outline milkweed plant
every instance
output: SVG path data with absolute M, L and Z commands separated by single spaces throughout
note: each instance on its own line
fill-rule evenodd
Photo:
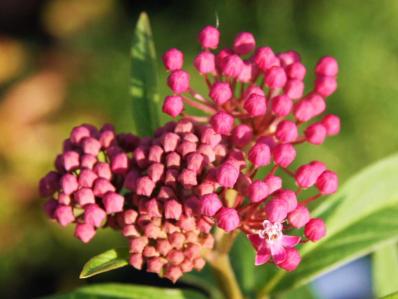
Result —
M 366 170 L 347 183 L 348 187 L 331 197 L 339 188 L 338 175 L 322 161 L 314 159 L 298 165 L 299 150 L 306 143 L 317 147 L 340 133 L 340 117 L 327 111 L 327 102 L 338 100 L 332 97 L 337 88 L 338 62 L 331 55 L 320 58 L 313 69 L 305 66 L 299 54 L 293 50 L 278 52 L 267 45 L 260 45 L 251 32 L 239 32 L 228 47 L 221 48 L 221 29 L 207 25 L 199 32 L 197 40 L 200 49 L 193 61 L 186 61 L 181 50 L 173 47 L 161 56 L 170 92 L 161 103 L 157 103 L 154 48 L 147 16 L 143 13 L 138 21 L 131 58 L 144 61 L 144 69 L 133 69 L 133 89 L 141 88 L 150 92 L 132 92 L 136 110 L 137 124 L 145 132 L 158 121 L 155 111 L 161 108 L 172 120 L 156 127 L 148 134 L 119 133 L 110 123 L 98 128 L 89 124 L 78 125 L 72 129 L 55 160 L 54 168 L 39 183 L 40 194 L 47 199 L 44 206 L 46 214 L 62 227 L 73 226 L 75 237 L 84 243 L 90 242 L 102 228 L 111 228 L 126 239 L 126 248 L 112 249 L 90 260 L 83 269 L 81 277 L 86 277 L 123 266 L 129 265 L 135 269 L 154 273 L 174 283 L 186 280 L 187 284 L 206 280 L 200 272 L 207 265 L 213 271 L 219 298 L 238 299 L 250 297 L 265 298 L 302 285 L 337 265 L 375 250 L 375 245 L 395 241 L 398 235 L 397 220 L 392 219 L 378 234 L 361 238 L 361 228 L 381 225 L 377 212 L 394 213 L 397 209 L 395 200 L 373 207 L 367 197 L 375 195 L 371 184 L 362 182 L 370 175 L 374 176 L 380 167 Z M 257 281 L 248 288 L 242 287 L 242 274 L 233 265 L 241 256 L 246 256 L 239 269 Z M 180 298 L 217 297 L 202 284 L 195 285 L 203 291 Z M 190 82 L 193 77 L 201 78 L 205 87 L 201 92 Z M 314 73 L 314 83 L 305 85 L 306 74 Z M 244 244 L 232 257 L 235 239 Z M 188 72 L 186 67 L 192 63 L 196 72 Z

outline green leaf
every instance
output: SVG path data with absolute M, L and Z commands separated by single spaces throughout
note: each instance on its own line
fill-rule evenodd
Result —
M 148 15 L 142 11 L 137 22 L 134 34 L 130 53 L 131 57 L 131 67 L 130 94 L 132 97 L 133 118 L 135 125 L 136 132 L 140 135 L 151 135 L 159 125 L 159 107 L 160 103 L 158 91 L 158 79 L 156 53 L 154 44 Z
M 115 298 L 120 299 L 161 299 L 165 298 L 170 299 L 206 299 L 206 296 L 193 290 L 181 289 L 169 289 L 138 285 L 116 284 L 98 284 L 96 285 L 92 285 L 80 288 L 68 294 L 60 295 L 55 295 L 45 298 L 50 299 L 111 299 Z
M 317 298 L 309 286 L 304 286 L 299 288 L 291 290 L 287 292 L 282 293 L 279 295 L 275 296 L 275 299 L 315 299 Z
M 104 252 L 92 258 L 84 265 L 82 270 L 80 274 L 81 279 L 87 278 L 98 274 L 106 272 L 123 267 L 128 265 L 128 251 L 126 247 L 122 249 L 112 249 Z
M 393 293 L 385 296 L 380 299 L 398 299 L 398 292 L 394 293 Z
M 376 296 L 381 297 L 394 292 L 398 290 L 398 249 L 396 243 L 382 248 L 377 251 L 373 254 L 372 259 L 373 284 Z
M 398 178 L 398 155 L 394 155 L 365 169 L 348 181 L 337 194 L 326 199 L 313 211 L 313 216 L 326 219 L 328 234 L 324 239 L 316 243 L 308 243 L 302 247 L 302 262 L 296 271 L 289 273 L 280 271 L 261 289 L 260 294 L 275 292 L 297 287 L 306 284 L 321 275 L 353 260 L 377 250 L 383 246 L 396 242 L 398 238 L 398 190 L 397 186 Z

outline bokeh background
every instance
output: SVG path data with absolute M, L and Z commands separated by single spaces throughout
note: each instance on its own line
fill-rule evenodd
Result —
M 132 106 L 128 93 L 130 67 L 129 50 L 134 26 L 140 11 L 146 10 L 150 16 L 158 55 L 171 47 L 177 47 L 186 52 L 186 61 L 191 61 L 198 50 L 197 33 L 203 25 L 214 24 L 218 15 L 224 43 L 229 43 L 238 31 L 251 31 L 256 35 L 258 43 L 270 45 L 277 51 L 292 49 L 299 51 L 305 64 L 312 70 L 319 56 L 330 55 L 336 57 L 340 64 L 339 89 L 328 101 L 329 111 L 341 116 L 343 127 L 340 137 L 330 139 L 321 147 L 306 147 L 301 153 L 301 160 L 321 159 L 338 172 L 342 181 L 365 166 L 398 150 L 398 1 L 378 0 L 370 1 L 290 0 L 278 1 L 232 0 L 218 1 L 124 0 L 0 0 L 0 298 L 31 298 L 71 289 L 87 282 L 78 280 L 78 274 L 84 262 L 91 256 L 111 247 L 122 245 L 124 241 L 110 232 L 101 233 L 89 246 L 84 246 L 72 237 L 71 231 L 61 229 L 47 220 L 41 211 L 42 200 L 38 197 L 36 189 L 38 179 L 52 166 L 53 158 L 71 127 L 82 122 L 90 122 L 98 125 L 108 121 L 114 123 L 119 131 L 132 131 L 134 127 L 131 117 Z M 315 282 L 314 289 L 321 298 L 371 298 L 369 260 L 365 259 Z M 109 281 L 129 281 L 170 285 L 154 276 L 138 274 L 130 269 L 123 269 L 94 278 L 88 282 Z M 159 61 L 161 95 L 167 95 L 165 76 Z M 334 295 L 327 292 L 331 285 L 335 286 Z M 336 285 L 343 293 L 336 293 Z

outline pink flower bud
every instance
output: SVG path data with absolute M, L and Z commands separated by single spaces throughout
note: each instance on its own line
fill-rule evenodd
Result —
M 300 62 L 295 62 L 287 66 L 286 70 L 287 76 L 291 79 L 304 80 L 306 73 L 306 69 L 304 65 Z
M 326 133 L 326 128 L 320 123 L 315 123 L 311 125 L 305 130 L 305 135 L 306 139 L 309 143 L 318 145 L 323 143 L 326 137 L 327 131 Z
M 182 206 L 180 203 L 173 199 L 166 201 L 164 205 L 164 210 L 165 218 L 168 219 L 173 219 L 177 220 L 181 217 L 182 211 Z
M 235 209 L 231 208 L 226 208 L 224 207 L 220 209 L 220 210 L 216 215 L 216 217 L 217 225 L 225 231 L 230 232 L 236 229 L 240 224 L 240 220 L 238 212 Z
M 97 156 L 100 151 L 101 147 L 101 146 L 100 142 L 96 139 L 91 137 L 87 137 L 82 140 L 82 145 L 83 151 L 85 154 L 89 154 L 95 156 Z
M 163 267 L 166 262 L 166 260 L 162 258 L 158 257 L 154 257 L 149 259 L 146 261 L 146 271 L 148 272 L 160 274 L 162 271 Z
M 223 164 L 217 169 L 216 178 L 217 176 L 217 181 L 220 185 L 225 187 L 228 188 L 232 188 L 235 184 L 239 176 L 239 169 L 238 169 L 232 164 L 228 162 L 227 162 Z
M 201 254 L 201 246 L 200 246 L 197 244 L 190 243 L 184 251 L 184 255 L 190 260 L 192 260 L 196 258 L 199 258 Z
M 139 178 L 139 174 L 137 171 L 133 170 L 130 170 L 132 171 L 128 172 L 124 180 L 123 187 L 124 187 L 132 191 L 135 191 L 137 186 L 136 184 L 137 182 L 138 176 Z
M 238 55 L 233 54 L 228 56 L 224 59 L 224 64 L 222 70 L 222 74 L 229 77 L 233 78 L 237 78 L 240 74 L 242 71 L 244 66 L 244 62 L 243 61 Z
M 81 187 L 91 188 L 92 187 L 94 182 L 97 178 L 98 177 L 92 170 L 88 169 L 84 169 L 80 172 L 79 176 L 78 183 Z
M 256 143 L 250 150 L 248 154 L 248 158 L 251 163 L 256 167 L 259 167 L 268 165 L 271 161 L 271 154 L 269 146 L 265 144 L 261 143 Z
M 43 208 L 46 214 L 52 219 L 56 218 L 55 217 L 55 211 L 59 204 L 57 203 L 59 202 L 53 199 L 48 199 L 43 206 Z
M 117 193 L 113 192 L 109 192 L 104 195 L 103 199 L 103 203 L 105 208 L 106 213 L 109 214 L 120 212 L 123 210 L 124 202 L 124 197 L 121 195 Z
M 136 211 L 132 209 L 127 209 L 129 210 L 124 210 L 123 215 L 122 213 L 122 218 L 123 224 L 127 225 L 135 223 L 136 220 L 138 215 L 137 211 Z
M 184 60 L 184 56 L 182 52 L 176 48 L 172 48 L 165 52 L 162 57 L 163 63 L 165 67 L 168 71 L 172 71 L 181 69 L 183 65 Z
M 327 115 L 326 115 L 321 122 L 326 129 L 327 133 L 328 136 L 332 136 L 337 135 L 340 131 L 340 119 L 338 116 L 331 114 Z
M 82 139 L 90 136 L 90 130 L 87 128 L 83 126 L 78 126 L 74 128 L 73 127 L 70 137 L 71 142 L 75 144 L 79 144 Z
M 197 147 L 197 145 L 198 144 L 187 141 L 183 141 L 178 147 L 177 150 L 182 156 L 183 157 L 184 157 L 189 154 L 196 151 Z
M 156 183 L 157 182 L 161 179 L 164 173 L 164 165 L 160 163 L 154 163 L 147 169 L 147 173 L 151 180 Z
M 112 176 L 112 173 L 111 168 L 109 164 L 104 162 L 97 162 L 94 167 L 94 171 L 98 177 L 103 178 L 107 180 L 111 180 Z
M 86 205 L 87 204 L 91 204 L 95 203 L 95 198 L 92 189 L 86 188 L 82 188 L 80 189 L 74 193 L 74 198 L 79 205 L 82 206 Z
M 169 266 L 166 271 L 164 275 L 164 277 L 170 280 L 174 283 L 183 275 L 183 272 L 182 272 L 180 267 L 178 266 Z
M 130 253 L 137 253 L 141 254 L 148 243 L 148 238 L 144 237 L 135 237 L 137 238 L 133 238 L 130 240 L 129 249 Z
M 326 228 L 325 224 L 322 219 L 318 218 L 313 218 L 305 225 L 304 232 L 305 236 L 311 241 L 315 242 L 319 240 L 325 236 L 326 234 Z
M 162 111 L 167 114 L 171 116 L 171 117 L 175 117 L 179 115 L 184 109 L 184 105 L 183 100 L 181 96 L 167 96 L 164 101 Z
M 283 88 L 287 81 L 287 77 L 285 71 L 282 67 L 276 66 L 272 66 L 266 73 L 264 81 L 265 81 L 265 84 L 271 88 Z
M 201 135 L 201 139 L 200 137 L 201 142 L 209 145 L 213 148 L 220 143 L 222 139 L 221 135 L 216 133 L 213 128 L 209 127 L 206 127 L 202 130 Z
M 293 122 L 288 120 L 284 120 L 279 123 L 276 130 L 275 135 L 277 139 L 283 143 L 288 143 L 292 142 L 296 140 L 298 135 L 298 130 L 296 124 Z
M 287 116 L 290 112 L 292 108 L 293 104 L 292 100 L 287 96 L 285 95 L 280 95 L 273 98 L 272 99 L 272 111 L 275 115 L 280 116 Z
M 159 163 L 162 161 L 162 156 L 164 151 L 163 150 L 161 146 L 157 145 L 152 145 L 150 149 L 148 155 L 148 159 L 150 162 L 154 162 Z
M 40 180 L 39 187 L 40 195 L 44 197 L 46 197 L 52 195 L 59 187 L 59 176 L 56 172 L 52 171 Z
M 58 194 L 58 200 L 59 204 L 70 205 L 71 203 L 71 198 L 70 196 L 65 194 L 61 192 L 61 193 Z
M 283 269 L 289 272 L 293 271 L 297 268 L 301 261 L 301 257 L 299 251 L 295 248 L 285 248 L 286 252 L 286 259 L 281 263 L 277 264 L 278 267 Z
M 114 141 L 116 137 L 115 133 L 113 129 L 106 129 L 101 132 L 99 139 L 100 143 L 103 148 L 107 148 L 111 146 L 111 145 Z
M 326 165 L 324 163 L 317 161 L 312 161 L 309 165 L 313 168 L 314 174 L 316 176 L 316 180 L 326 169 Z
M 139 195 L 150 197 L 155 187 L 155 183 L 147 176 L 142 177 L 137 179 L 136 193 Z
M 265 71 L 273 66 L 275 66 L 279 65 L 279 63 L 278 59 L 270 47 L 262 47 L 257 49 L 256 54 L 255 52 L 254 60 L 258 67 L 263 71 Z
M 320 115 L 321 114 L 325 111 L 326 107 L 326 103 L 324 99 L 320 95 L 316 94 L 312 94 L 308 96 L 307 99 L 311 104 L 313 108 L 313 115 L 316 116 Z
M 96 162 L 97 162 L 97 158 L 94 156 L 85 154 L 87 155 L 81 155 L 81 167 L 84 168 L 88 169 L 92 169 Z
M 231 49 L 222 49 L 216 56 L 216 65 L 217 71 L 221 74 L 224 67 L 226 58 L 234 53 Z
M 243 67 L 238 77 L 237 78 L 238 81 L 245 83 L 249 83 L 253 78 L 254 72 L 255 70 L 252 63 L 250 62 L 244 61 Z
M 62 205 L 58 205 L 55 210 L 54 213 L 54 217 L 60 225 L 65 227 L 66 226 L 74 221 L 75 219 L 72 208 L 71 206 Z
M 94 227 L 92 225 L 84 223 L 80 223 L 76 225 L 74 236 L 84 243 L 88 243 L 95 235 L 96 232 Z
M 230 86 L 229 83 L 225 82 L 215 82 L 211 87 L 209 95 L 214 101 L 217 105 L 222 105 L 231 99 L 232 95 L 232 91 Z
M 199 42 L 202 48 L 216 49 L 218 46 L 220 37 L 220 33 L 218 29 L 212 26 L 206 26 L 200 31 L 199 36 Z
M 190 77 L 188 73 L 186 71 L 182 70 L 176 70 L 172 72 L 171 72 L 168 78 L 167 83 L 170 88 L 174 93 L 179 94 L 186 92 L 189 89 L 190 85 Z
M 163 146 L 163 148 L 166 153 L 169 152 L 175 151 L 180 140 L 180 138 L 177 134 L 169 132 L 162 137 L 162 141 L 161 142 Z
M 249 115 L 254 117 L 264 115 L 266 111 L 267 107 L 266 105 L 266 101 L 265 97 L 257 94 L 252 94 L 245 100 L 244 104 L 244 108 L 249 114 Z
M 309 211 L 306 207 L 302 205 L 298 205 L 295 209 L 288 214 L 288 220 L 291 225 L 296 228 L 302 228 L 310 219 L 310 215 Z
M 285 201 L 287 205 L 287 211 L 288 213 L 294 210 L 297 206 L 297 198 L 295 192 L 286 189 L 284 190 L 280 189 L 282 190 L 278 190 L 275 194 L 275 198 L 281 199 Z
M 68 151 L 63 154 L 63 165 L 65 169 L 65 170 L 69 171 L 74 170 L 78 168 L 80 164 L 80 157 L 78 153 L 74 151 Z
M 253 137 L 253 132 L 251 127 L 247 125 L 243 124 L 240 124 L 233 129 L 232 134 L 232 140 L 234 144 L 235 145 L 239 148 L 241 148 L 245 146 L 250 142 Z
M 99 178 L 95 180 L 93 189 L 94 195 L 100 197 L 104 195 L 105 193 L 109 192 L 113 192 L 115 191 L 115 187 L 112 184 L 112 183 L 107 180 L 102 178 Z
M 231 115 L 225 112 L 221 111 L 219 111 L 219 112 L 212 116 L 210 121 L 213 128 L 216 132 L 217 133 L 224 135 L 229 135 L 233 127 L 234 119 Z
M 248 32 L 240 32 L 235 38 L 233 44 L 233 48 L 236 53 L 240 55 L 245 55 L 254 50 L 256 46 L 256 42 L 254 37 L 252 33 Z
M 138 253 L 130 255 L 129 264 L 133 267 L 138 270 L 141 270 L 143 265 L 143 258 L 141 254 Z
M 304 84 L 302 81 L 293 79 L 292 80 L 288 80 L 285 86 L 284 87 L 284 91 L 287 96 L 292 99 L 299 99 L 303 96 L 304 90 Z
M 172 249 L 172 245 L 170 243 L 167 239 L 158 239 L 156 242 L 156 249 L 162 256 L 166 256 L 171 249 Z
M 168 238 L 168 239 L 170 243 L 173 247 L 178 249 L 182 249 L 183 246 L 185 241 L 185 238 L 183 234 L 179 232 L 175 232 L 171 234 L 170 234 Z
M 264 181 L 267 185 L 268 186 L 269 194 L 271 194 L 278 190 L 282 188 L 282 180 L 280 177 L 272 175 L 268 175 L 264 180 Z
M 296 119 L 301 122 L 306 122 L 311 119 L 315 115 L 314 110 L 314 106 L 310 103 L 312 102 L 305 100 L 303 100 L 299 102 L 294 106 L 294 114 Z
M 194 262 L 194 267 L 196 271 L 201 271 L 205 265 L 206 261 L 202 258 L 197 258 L 199 259 L 195 259 Z
M 175 133 L 188 133 L 192 132 L 193 128 L 193 124 L 190 120 L 186 119 L 182 119 L 184 120 L 181 120 L 177 123 L 176 124 L 174 130 Z
M 176 187 L 177 182 L 179 174 L 179 171 L 176 169 L 168 169 L 166 172 L 164 182 L 165 184 L 174 188 Z M 189 178 L 189 176 L 184 177 L 187 178 Z
M 113 173 L 118 174 L 124 174 L 126 173 L 128 169 L 129 163 L 128 157 L 126 153 L 121 153 L 117 154 L 111 158 L 111 169 Z
M 278 53 L 278 57 L 284 67 L 286 67 L 291 64 L 295 62 L 300 62 L 301 60 L 300 55 L 295 51 L 291 50 L 289 51 L 283 52 L 279 54 Z
M 255 85 L 251 85 L 245 90 L 243 98 L 244 101 L 248 99 L 252 94 L 255 94 L 260 95 L 265 97 L 265 94 L 263 90 L 259 87 Z
M 338 178 L 336 174 L 337 173 L 331 172 L 333 171 L 326 170 L 319 176 L 316 182 L 316 186 L 320 192 L 321 194 L 325 195 L 332 194 L 336 192 L 338 188 Z
M 297 169 L 295 176 L 296 184 L 302 188 L 308 188 L 314 185 L 319 175 L 315 169 L 315 168 L 310 165 L 303 165 Z
M 268 202 L 265 206 L 264 209 L 266 213 L 268 220 L 274 223 L 278 222 L 282 222 L 286 217 L 288 212 L 288 208 L 287 203 L 285 200 L 276 198 L 278 199 L 273 199 Z
M 255 203 L 259 202 L 263 200 L 267 197 L 269 193 L 269 189 L 267 184 L 266 183 L 262 181 L 256 180 L 249 186 L 248 191 L 248 196 L 250 200 L 250 202 Z
M 66 195 L 70 195 L 71 194 L 78 189 L 78 185 L 77 178 L 73 175 L 68 173 L 62 176 L 60 181 L 61 187 L 63 191 Z
M 272 150 L 273 159 L 275 163 L 276 164 L 284 168 L 288 167 L 294 160 L 296 157 L 296 151 L 293 145 L 288 143 L 284 144 L 280 144 L 275 146 Z
M 335 58 L 334 58 L 330 56 L 326 56 L 322 58 L 321 58 L 317 64 L 315 70 L 317 75 L 324 76 L 328 76 L 332 77 L 337 76 L 338 72 L 338 64 Z
M 216 72 L 215 63 L 215 58 L 214 54 L 208 51 L 203 51 L 196 56 L 194 60 L 194 65 L 200 74 L 211 74 Z
M 184 272 L 191 272 L 193 269 L 193 265 L 192 261 L 191 261 L 187 259 L 183 261 L 180 265 L 181 270 Z
M 178 180 L 182 185 L 186 187 L 193 186 L 197 185 L 197 179 L 196 172 L 189 169 L 184 169 L 181 173 L 178 178 Z
M 95 204 L 89 204 L 84 207 L 84 222 L 92 226 L 96 227 L 100 227 L 106 218 L 106 214 L 105 211 Z
M 337 83 L 336 78 L 332 77 L 317 77 L 315 82 L 315 86 L 314 91 L 324 97 L 328 97 L 329 96 L 335 92 L 337 88 Z
M 167 258 L 167 260 L 173 265 L 178 265 L 182 263 L 184 259 L 184 254 L 180 251 L 176 250 L 172 250 L 168 253 Z
M 213 193 L 211 193 L 205 195 L 201 197 L 200 208 L 201 214 L 212 217 L 213 216 L 221 209 L 223 205 L 217 194 Z
M 195 152 L 190 154 L 189 154 L 187 158 L 187 169 L 191 170 L 197 173 L 198 173 L 202 170 L 204 161 L 204 157 L 202 154 Z
M 180 155 L 175 152 L 170 152 L 166 157 L 166 166 L 167 168 L 176 167 L 180 167 L 181 163 L 181 159 Z

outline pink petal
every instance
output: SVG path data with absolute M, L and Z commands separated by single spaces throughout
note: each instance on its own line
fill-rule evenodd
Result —
M 263 251 L 261 252 L 259 252 L 256 254 L 255 263 L 256 266 L 264 264 L 268 262 L 270 258 L 270 256 L 269 252 Z
M 261 250 L 261 249 L 264 245 L 264 239 L 260 238 L 260 236 L 256 234 L 252 234 L 247 236 L 250 241 L 251 241 L 252 245 L 256 250 L 257 251 Z
M 295 246 L 300 242 L 301 238 L 297 236 L 290 236 L 284 235 L 282 238 L 282 243 L 281 241 L 282 246 L 291 248 Z
M 276 265 L 285 261 L 287 256 L 285 248 L 279 243 L 275 243 L 275 244 L 270 245 L 270 249 L 273 260 L 275 263 Z

